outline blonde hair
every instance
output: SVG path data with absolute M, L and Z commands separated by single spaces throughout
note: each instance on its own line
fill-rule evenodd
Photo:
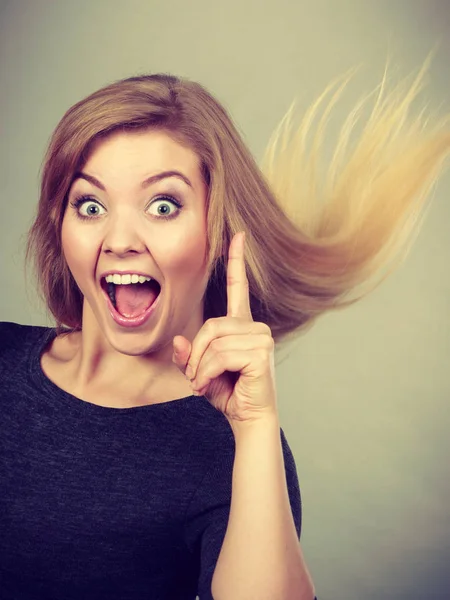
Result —
M 68 109 L 53 133 L 45 156 L 37 214 L 27 236 L 26 263 L 32 254 L 39 294 L 56 321 L 57 332 L 81 330 L 83 297 L 65 261 L 61 246 L 61 226 L 72 179 L 85 163 L 95 144 L 116 131 L 128 132 L 161 129 L 196 152 L 201 161 L 202 176 L 208 187 L 207 210 L 208 264 L 211 273 L 204 301 L 204 319 L 226 315 L 226 266 L 229 243 L 237 232 L 246 230 L 246 264 L 253 319 L 268 324 L 277 345 L 308 329 L 321 314 L 354 303 L 376 287 L 404 259 L 417 233 L 429 193 L 450 150 L 450 135 L 446 119 L 429 129 L 423 113 L 408 120 L 409 107 L 423 85 L 423 76 L 431 61 L 429 56 L 412 84 L 402 83 L 385 96 L 386 71 L 374 108 L 351 156 L 343 163 L 352 130 L 370 94 L 359 102 L 344 124 L 322 189 L 318 184 L 317 167 L 326 122 L 332 108 L 352 75 L 347 75 L 331 99 L 319 123 L 310 152 L 305 148 L 308 135 L 321 103 L 338 82 L 333 82 L 309 109 L 297 129 L 292 126 L 293 104 L 270 139 L 260 169 L 242 140 L 228 113 L 203 86 L 187 79 L 164 74 L 131 77 L 105 86 Z M 388 272 L 370 285 L 370 279 L 388 266 Z M 362 283 L 367 287 L 351 298 Z

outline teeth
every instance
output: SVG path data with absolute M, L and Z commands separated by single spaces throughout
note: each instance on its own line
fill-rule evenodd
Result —
M 116 274 L 112 274 L 105 277 L 107 283 L 113 283 L 116 285 L 126 285 L 132 283 L 143 283 L 146 281 L 150 281 L 153 279 L 150 277 L 141 276 L 134 274 L 130 274 L 122 275 Z

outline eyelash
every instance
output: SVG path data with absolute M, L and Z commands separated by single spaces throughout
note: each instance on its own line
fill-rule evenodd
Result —
M 76 197 L 70 204 L 75 210 L 77 218 L 84 220 L 95 220 L 99 216 L 88 216 L 82 215 L 78 212 L 78 208 L 83 204 L 87 202 L 95 203 L 100 204 L 98 201 L 92 198 L 88 195 L 83 194 Z M 156 198 L 154 202 L 158 201 L 167 200 L 174 204 L 178 209 L 181 209 L 183 205 L 181 204 L 174 198 L 170 196 L 163 195 Z M 157 219 L 169 220 L 175 218 L 177 214 L 175 211 L 175 215 L 167 216 L 162 216 L 154 217 Z

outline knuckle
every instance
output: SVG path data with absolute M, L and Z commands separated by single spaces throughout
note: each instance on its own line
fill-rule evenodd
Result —
M 272 332 L 271 329 L 266 323 L 262 322 L 258 322 L 258 324 L 257 324 L 262 334 L 264 334 L 271 337 L 273 340 L 272 336 Z
M 264 348 L 266 352 L 272 353 L 275 347 L 275 343 L 273 337 L 270 335 L 264 335 L 263 338 L 263 348 Z
M 204 327 L 205 331 L 209 334 L 211 334 L 215 331 L 216 325 L 216 321 L 214 318 L 210 318 L 204 323 Z
M 269 368 L 269 367 L 271 364 L 271 354 L 267 352 L 264 352 L 262 358 L 262 363 L 265 369 Z
M 273 339 L 272 336 L 272 332 L 270 327 L 268 326 L 270 325 L 264 324 L 266 329 L 267 334 Z

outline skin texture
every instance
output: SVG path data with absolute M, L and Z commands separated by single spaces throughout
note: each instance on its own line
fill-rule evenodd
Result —
M 105 188 L 105 192 L 83 179 L 74 180 L 71 188 L 62 227 L 62 243 L 64 255 L 75 280 L 84 296 L 82 331 L 72 334 L 59 349 L 64 355 L 65 382 L 71 381 L 71 393 L 85 399 L 91 397 L 110 406 L 125 407 L 165 400 L 191 394 L 189 384 L 172 360 L 174 335 L 182 335 L 191 342 L 203 324 L 203 298 L 208 280 L 206 265 L 206 206 L 207 190 L 201 176 L 199 159 L 192 150 L 177 143 L 164 131 L 113 134 L 94 147 L 82 171 L 97 178 Z M 139 270 L 152 275 L 163 285 L 159 305 L 147 323 L 138 328 L 124 328 L 115 323 L 111 317 L 100 284 L 100 273 L 109 270 Z M 141 190 L 141 182 L 148 177 L 163 171 L 176 169 L 182 172 L 191 182 L 192 188 L 176 177 L 167 178 Z M 88 201 L 75 209 L 71 204 L 79 193 L 88 195 L 97 202 Z M 184 206 L 179 209 L 167 199 L 156 197 L 168 194 Z M 161 215 L 176 214 L 172 220 L 164 220 Z M 77 212 L 90 218 L 86 220 L 77 219 Z

